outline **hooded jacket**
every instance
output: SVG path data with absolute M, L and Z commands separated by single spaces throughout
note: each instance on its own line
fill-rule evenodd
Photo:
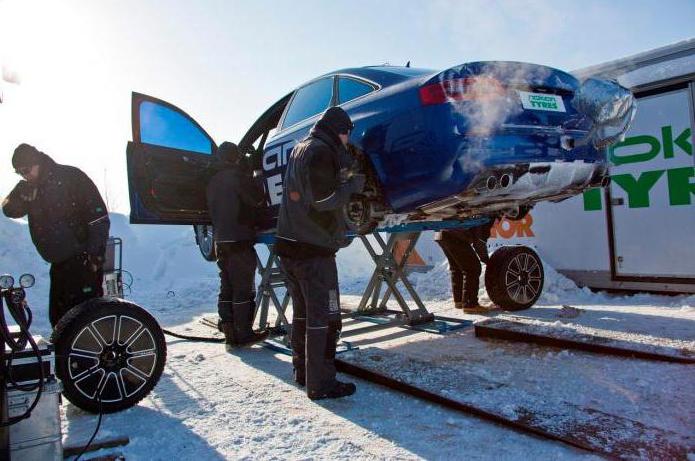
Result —
M 300 258 L 334 255 L 338 249 L 346 245 L 346 225 L 342 211 L 343 206 L 347 204 L 352 193 L 360 192 L 352 181 L 341 182 L 340 170 L 347 155 L 346 151 L 334 129 L 321 118 L 312 129 L 309 136 L 295 146 L 289 158 L 283 182 L 283 194 L 278 219 L 277 240 L 277 252 L 282 256 Z
M 47 155 L 37 151 L 36 158 L 40 167 L 38 181 L 35 185 L 21 179 L 2 204 L 4 214 L 11 218 L 20 218 L 27 215 L 32 240 L 42 258 L 51 263 L 60 263 L 84 253 L 98 258 L 103 257 L 109 233 L 110 223 L 106 207 L 95 185 L 85 173 L 75 167 L 58 164 Z M 27 201 L 21 196 L 32 196 L 35 188 L 36 194 L 33 200 Z
M 208 208 L 213 226 L 213 235 L 216 243 L 253 243 L 255 239 L 255 224 L 256 210 L 265 204 L 265 196 L 262 186 L 252 178 L 251 173 L 241 165 L 235 165 L 229 162 L 223 161 L 218 165 L 219 170 L 209 181 L 206 191 Z

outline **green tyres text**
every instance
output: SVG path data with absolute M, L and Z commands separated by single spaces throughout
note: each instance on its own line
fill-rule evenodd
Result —
M 650 191 L 661 178 L 665 177 L 668 185 L 669 201 L 670 206 L 689 205 L 693 203 L 695 192 L 695 165 L 669 169 L 663 169 L 639 172 L 639 177 L 629 173 L 611 175 L 611 180 L 626 192 L 629 208 L 644 208 L 650 206 Z M 653 136 L 647 135 L 640 135 L 629 137 L 623 141 L 611 147 L 608 154 L 610 162 L 616 165 L 647 162 L 655 158 L 662 151 L 665 159 L 671 159 L 678 155 L 693 156 L 693 147 L 691 141 L 691 129 L 687 128 L 674 137 L 672 126 L 663 126 L 661 130 L 661 140 Z M 591 189 L 584 192 L 584 211 L 602 210 L 601 193 L 600 189 Z M 632 146 L 644 146 L 643 152 L 628 154 L 616 152 L 623 148 Z

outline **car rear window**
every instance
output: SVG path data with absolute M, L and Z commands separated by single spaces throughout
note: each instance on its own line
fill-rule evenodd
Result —
M 339 104 L 347 102 L 369 93 L 375 90 L 373 86 L 364 82 L 359 81 L 355 79 L 346 77 L 340 77 L 339 80 L 338 90 Z

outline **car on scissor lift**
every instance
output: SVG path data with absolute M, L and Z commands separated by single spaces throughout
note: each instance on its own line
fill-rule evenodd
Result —
M 237 145 L 264 177 L 267 206 L 261 214 L 260 231 L 273 233 L 282 193 L 283 173 L 293 146 L 304 137 L 326 108 L 338 105 L 347 111 L 355 125 L 350 137 L 356 162 L 350 167 L 368 174 L 366 188 L 345 207 L 345 215 L 352 229 L 361 233 L 402 223 L 465 219 L 473 217 L 520 217 L 541 200 L 559 201 L 606 182 L 606 146 L 618 140 L 628 126 L 634 110 L 631 92 L 614 83 L 594 80 L 582 83 L 568 73 L 549 67 L 524 63 L 488 61 L 468 63 L 440 71 L 407 67 L 381 66 L 343 69 L 317 77 L 283 97 L 260 116 Z M 193 224 L 201 251 L 208 260 L 214 256 L 205 196 L 206 182 L 214 170 L 217 143 L 196 121 L 180 109 L 160 99 L 134 92 L 132 96 L 133 141 L 128 143 L 127 158 L 132 223 Z

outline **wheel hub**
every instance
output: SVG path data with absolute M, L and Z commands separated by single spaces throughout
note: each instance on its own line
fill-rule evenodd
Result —
M 527 272 L 523 272 L 519 275 L 518 279 L 520 284 L 525 286 L 526 285 L 528 284 L 529 280 L 529 273 Z
M 114 345 L 106 346 L 104 350 L 99 357 L 100 364 L 105 370 L 110 371 L 117 370 L 123 368 L 127 365 L 128 354 L 125 347 Z

